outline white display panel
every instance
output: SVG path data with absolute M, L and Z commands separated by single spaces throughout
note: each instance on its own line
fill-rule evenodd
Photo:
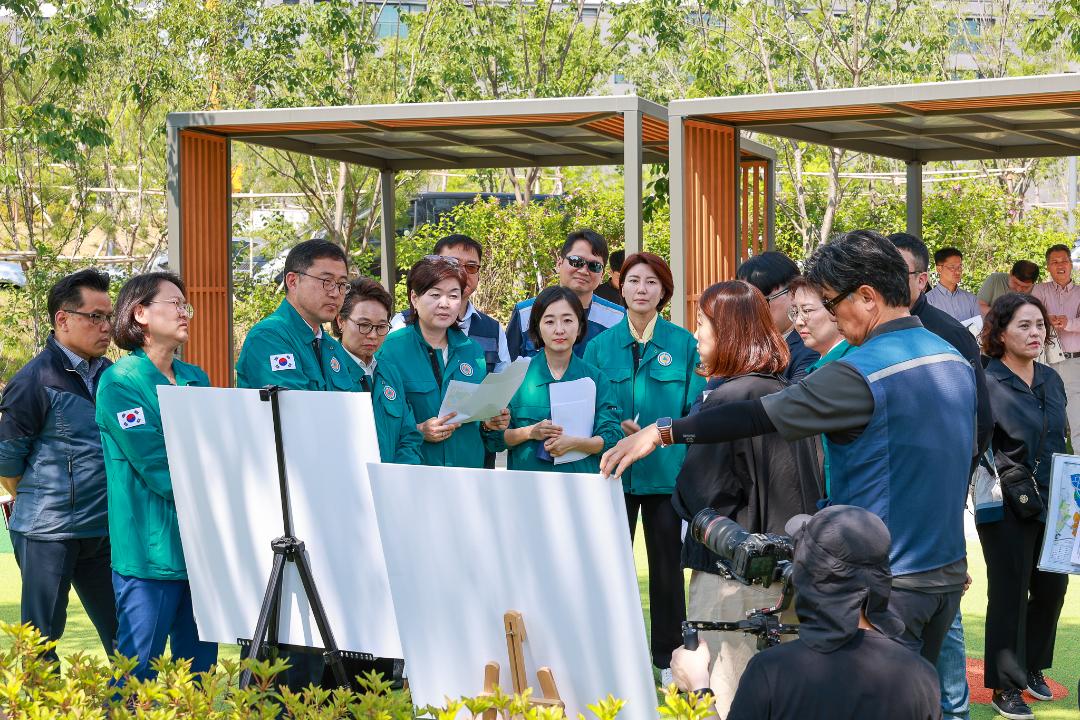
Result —
M 271 404 L 260 400 L 258 390 L 162 386 L 159 396 L 179 523 L 200 637 L 204 641 L 235 643 L 238 638 L 251 638 L 274 557 L 269 542 L 283 533 Z M 384 657 L 402 657 L 366 468 L 379 454 L 369 393 L 285 391 L 279 396 L 294 532 L 305 543 L 316 583 L 339 648 Z M 286 564 L 279 639 L 286 644 L 319 647 L 323 644 L 294 565 Z
M 377 513 L 414 702 L 419 706 L 444 704 L 444 698 L 478 694 L 483 688 L 484 665 L 493 659 L 501 665 L 503 691 L 512 691 L 503 626 L 504 611 L 521 611 L 528 635 L 524 648 L 529 684 L 537 689 L 536 669 L 550 666 L 569 717 L 592 714 L 585 707 L 610 694 L 628 701 L 620 716 L 626 720 L 656 720 L 657 703 L 621 484 L 595 475 L 444 468 L 430 468 L 426 473 L 401 465 L 373 464 L 368 467 Z

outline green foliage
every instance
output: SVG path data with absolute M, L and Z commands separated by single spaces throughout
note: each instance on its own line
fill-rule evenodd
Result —
M 601 233 L 608 240 L 611 251 L 624 245 L 623 198 L 620 188 L 576 191 L 558 200 L 501 206 L 494 200 L 461 205 L 442 217 L 440 222 L 421 226 L 411 235 L 398 239 L 398 266 L 406 269 L 431 251 L 438 239 L 452 233 L 466 234 L 480 241 L 485 248 L 478 288 L 472 299 L 476 307 L 506 322 L 516 302 L 536 295 L 555 280 L 555 264 L 559 250 L 568 234 L 576 229 L 589 228 Z M 643 248 L 667 258 L 669 251 L 669 238 L 667 205 L 656 208 L 643 229 Z M 405 283 L 402 279 L 395 291 L 396 308 L 407 307 Z
M 999 184 L 982 181 L 939 183 L 935 190 L 924 196 L 923 236 L 932 256 L 935 250 L 949 246 L 956 247 L 964 253 L 965 274 L 961 285 L 975 293 L 987 275 L 993 272 L 1007 271 L 1016 260 L 1027 259 L 1041 265 L 1047 248 L 1056 243 L 1071 245 L 1061 214 L 1042 208 L 1023 209 L 1022 201 Z M 905 198 L 901 193 L 872 191 L 849 196 L 840 209 L 834 225 L 835 234 L 862 228 L 872 228 L 886 233 L 903 231 L 906 220 Z M 803 257 L 797 234 L 790 225 L 778 226 L 777 248 L 799 259 Z
M 41 718 L 82 718 L 90 720 L 172 720 L 183 716 L 216 720 L 295 718 L 313 720 L 347 718 L 389 720 L 410 720 L 416 716 L 448 720 L 456 720 L 463 709 L 474 719 L 490 709 L 502 720 L 565 720 L 563 709 L 531 705 L 531 688 L 519 695 L 503 693 L 497 686 L 491 695 L 445 701 L 446 705 L 425 707 L 415 712 L 408 691 L 396 691 L 375 672 L 357 678 L 361 690 L 309 688 L 298 694 L 274 685 L 274 677 L 288 666 L 284 661 L 221 660 L 209 673 L 192 674 L 189 662 L 163 657 L 151 663 L 159 676 L 144 682 L 129 676 L 136 662 L 116 654 L 109 663 L 95 655 L 78 653 L 69 657 L 64 673 L 44 655 L 57 644 L 43 639 L 33 626 L 0 623 L 0 633 L 5 637 L 0 650 L 0 716 L 14 720 L 37 720 Z M 708 702 L 693 696 L 683 699 L 672 687 L 667 690 L 661 715 L 672 720 L 702 720 L 707 716 Z M 610 696 L 588 706 L 591 720 L 615 720 L 626 702 Z M 240 690 L 237 679 L 244 668 L 251 668 L 253 680 L 247 689 Z

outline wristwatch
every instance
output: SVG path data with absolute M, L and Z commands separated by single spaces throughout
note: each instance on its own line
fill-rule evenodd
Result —
M 661 447 L 666 447 L 674 444 L 672 429 L 672 417 L 663 417 L 657 419 L 655 423 L 659 436 Z

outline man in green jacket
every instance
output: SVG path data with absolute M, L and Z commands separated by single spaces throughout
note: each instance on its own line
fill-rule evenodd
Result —
M 289 389 L 323 391 L 352 391 L 354 381 L 348 369 L 348 356 L 337 340 L 323 330 L 323 324 L 332 321 L 342 306 L 349 287 L 345 253 L 339 246 L 324 240 L 309 240 L 296 245 L 287 256 L 284 269 L 285 298 L 275 312 L 255 325 L 247 334 L 236 367 L 238 388 L 251 388 L 278 385 Z
M 236 367 L 238 388 L 257 388 L 274 385 L 296 390 L 323 391 L 353 391 L 357 389 L 349 367 L 353 362 L 335 338 L 323 330 L 323 324 L 333 320 L 341 308 L 349 288 L 346 255 L 339 246 L 324 240 L 308 240 L 298 244 L 288 253 L 284 268 L 285 298 L 275 312 L 255 325 L 246 336 Z M 324 660 L 318 655 L 280 651 L 279 656 L 292 666 L 285 672 L 285 682 L 291 691 L 298 692 L 310 684 L 319 684 L 324 668 Z

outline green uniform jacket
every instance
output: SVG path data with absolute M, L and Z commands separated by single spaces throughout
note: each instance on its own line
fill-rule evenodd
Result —
M 348 361 L 349 372 L 354 381 L 356 390 L 364 392 L 372 392 L 372 402 L 381 460 L 386 463 L 421 465 L 420 448 L 423 442 L 423 436 L 417 429 L 413 414 L 406 401 L 403 382 L 397 369 L 384 363 L 377 363 L 373 378 L 366 378 L 366 372 L 349 356 Z
M 644 428 L 660 417 L 678 418 L 686 415 L 706 385 L 706 379 L 695 372 L 700 360 L 694 335 L 658 316 L 652 338 L 641 352 L 638 369 L 635 375 L 632 346 L 637 342 L 631 336 L 628 317 L 593 339 L 585 350 L 585 360 L 600 367 L 605 377 L 613 384 L 620 421 L 638 417 L 638 424 Z M 676 445 L 638 461 L 622 478 L 624 492 L 641 495 L 672 493 L 686 453 L 686 445 Z
M 854 349 L 846 340 L 842 340 L 838 344 L 811 366 L 810 372 L 841 358 Z M 829 496 L 831 488 L 830 459 L 829 442 L 825 434 L 821 435 L 823 455 L 823 470 L 825 485 L 825 497 Z
M 143 579 L 182 580 L 187 578 L 160 415 L 157 386 L 170 383 L 140 348 L 120 359 L 103 373 L 97 389 L 96 422 L 101 432 L 106 473 L 112 568 L 119 574 Z M 173 370 L 178 386 L 211 386 L 208 377 L 199 367 L 173 359 Z
M 376 355 L 378 362 L 376 372 L 385 365 L 393 367 L 404 379 L 405 398 L 416 422 L 421 423 L 436 416 L 450 381 L 455 380 L 479 384 L 487 373 L 483 348 L 455 327 L 448 330 L 448 359 L 444 364 L 441 350 L 431 352 L 431 347 L 423 338 L 417 326 L 413 324 L 389 334 Z M 421 464 L 435 466 L 483 468 L 486 445 L 493 451 L 497 450 L 502 435 L 481 430 L 478 420 L 462 424 L 447 440 L 437 443 L 423 441 L 420 450 Z M 433 368 L 433 356 L 442 377 L 440 384 Z
M 238 388 L 260 388 L 269 385 L 278 385 L 289 389 L 319 391 L 353 391 L 354 381 L 347 366 L 351 360 L 336 339 L 324 332 L 320 342 L 321 364 L 317 358 L 312 343 L 314 332 L 285 298 L 275 312 L 251 328 L 246 337 L 236 367 Z
M 530 440 L 508 449 L 508 469 L 574 473 L 598 473 L 601 454 L 617 443 L 623 436 L 619 423 L 615 397 L 610 384 L 597 368 L 572 354 L 569 366 L 561 379 L 556 381 L 551 374 L 546 358 L 546 351 L 542 350 L 532 360 L 523 382 L 510 403 L 511 428 L 521 428 L 551 417 L 549 386 L 554 383 L 572 381 L 587 377 L 592 379 L 596 386 L 593 435 L 602 437 L 604 445 L 601 452 L 573 462 L 558 465 L 537 457 L 540 441 Z

